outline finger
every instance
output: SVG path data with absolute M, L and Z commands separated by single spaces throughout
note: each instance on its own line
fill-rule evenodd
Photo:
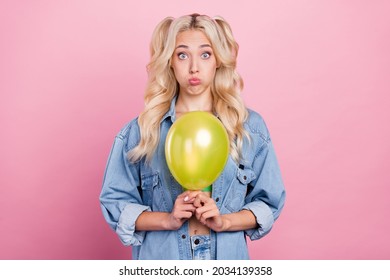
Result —
M 172 213 L 176 218 L 180 218 L 184 217 L 188 218 L 192 216 L 195 211 L 195 207 L 188 205 L 186 205 L 182 207 L 178 207 L 174 209 Z
M 214 210 L 218 210 L 218 209 L 215 204 L 205 204 L 205 205 L 201 207 L 197 207 L 196 210 L 197 213 L 201 214 L 205 212 Z M 196 207 L 195 204 L 194 207 Z
M 212 210 L 204 212 L 203 214 L 202 212 L 201 218 L 205 220 L 219 216 L 220 214 L 218 210 L 219 209 L 212 209 Z
M 184 211 L 188 211 L 193 212 L 197 209 L 196 208 L 193 204 L 182 204 L 184 205 L 180 205 L 179 210 Z
M 196 207 L 201 207 L 201 201 L 199 197 L 196 197 L 193 202 L 193 205 Z
M 182 213 L 178 216 L 182 219 L 187 219 L 191 218 L 193 214 L 192 212 L 184 211 L 185 212 L 180 212 Z
M 192 203 L 196 196 L 197 197 L 201 192 L 199 191 L 187 191 L 182 194 L 184 197 L 184 202 Z
M 203 207 L 207 205 L 216 205 L 213 199 L 207 196 L 197 196 L 193 203 L 195 207 Z
M 205 217 L 205 219 L 212 217 L 214 216 L 212 215 L 219 215 L 219 211 L 218 208 L 215 207 L 215 205 L 207 205 L 207 206 L 196 208 L 195 213 L 196 218 L 199 220 L 201 220 L 202 217 Z
M 190 212 L 174 212 L 176 213 L 172 213 L 172 217 L 174 220 L 178 220 L 189 219 L 192 215 L 192 213 Z
M 209 211 L 202 213 L 198 220 L 203 224 L 206 225 L 208 220 L 211 219 L 218 217 L 220 215 L 218 210 L 212 210 L 210 211 Z
M 201 207 L 205 205 L 209 200 L 213 200 L 211 198 L 207 196 L 202 193 L 201 193 L 197 195 L 193 203 L 194 203 L 194 206 L 199 207 Z
M 184 191 L 178 195 L 178 199 L 180 197 L 184 197 L 190 194 L 192 192 L 188 190 L 187 190 L 185 191 Z
M 192 196 L 189 191 L 186 191 L 180 194 L 176 197 L 175 204 L 178 203 L 192 203 L 194 199 L 192 198 L 193 194 Z

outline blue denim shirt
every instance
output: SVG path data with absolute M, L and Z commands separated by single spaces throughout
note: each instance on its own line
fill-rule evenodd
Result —
M 119 133 L 116 137 L 106 167 L 100 199 L 103 214 L 110 227 L 115 230 L 123 244 L 132 247 L 133 259 L 192 259 L 188 221 L 184 223 L 180 229 L 175 231 L 139 231 L 135 229 L 135 222 L 139 215 L 144 211 L 171 212 L 176 198 L 182 192 L 182 188 L 175 180 L 168 169 L 165 158 L 165 139 L 168 131 L 175 119 L 175 98 L 169 110 L 161 120 L 160 141 L 151 163 L 147 164 L 143 159 L 137 163 L 130 163 L 127 158 L 127 153 L 139 143 L 140 133 L 137 118 L 128 123 Z M 249 116 L 244 126 L 250 135 L 251 141 L 245 141 L 242 152 L 243 159 L 238 165 L 230 156 L 222 173 L 213 184 L 212 195 L 222 215 L 248 209 L 255 215 L 258 226 L 254 229 L 244 231 L 222 232 L 218 233 L 211 231 L 211 255 L 216 259 L 249 259 L 246 241 L 246 235 L 252 240 L 260 239 L 267 234 L 280 214 L 285 202 L 285 191 L 280 171 L 268 130 L 261 116 L 253 111 L 249 110 Z

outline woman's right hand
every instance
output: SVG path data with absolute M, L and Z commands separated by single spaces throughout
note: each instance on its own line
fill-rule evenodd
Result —
M 182 226 L 185 221 L 192 217 L 194 213 L 196 208 L 193 204 L 195 197 L 202 191 L 185 191 L 176 198 L 172 211 L 168 216 L 167 223 L 167 229 L 173 230 L 177 230 Z

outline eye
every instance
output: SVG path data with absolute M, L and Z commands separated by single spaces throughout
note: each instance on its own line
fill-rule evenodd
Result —
M 178 53 L 178 58 L 181 60 L 183 60 L 187 58 L 187 55 L 184 53 Z
M 202 52 L 201 58 L 204 59 L 208 59 L 211 55 L 211 53 L 209 52 L 204 52 L 203 54 Z

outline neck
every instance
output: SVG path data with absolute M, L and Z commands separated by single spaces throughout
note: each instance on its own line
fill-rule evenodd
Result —
M 193 111 L 203 111 L 212 112 L 212 99 L 211 95 L 205 96 L 193 96 L 181 95 L 179 94 L 176 104 L 176 112 L 181 113 L 181 114 Z

